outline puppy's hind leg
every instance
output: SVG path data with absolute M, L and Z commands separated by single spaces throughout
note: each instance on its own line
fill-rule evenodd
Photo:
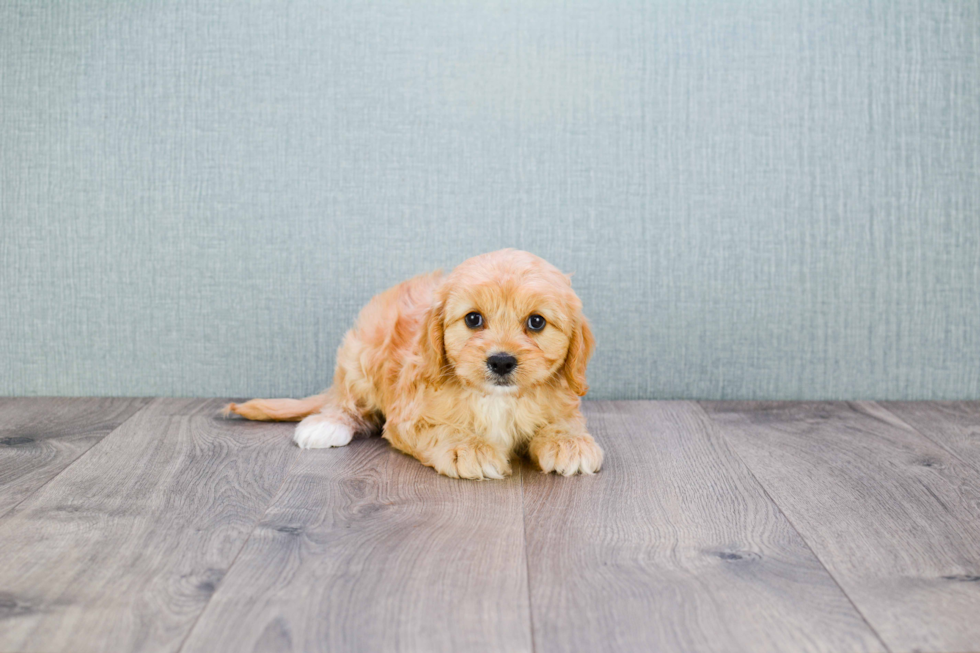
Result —
M 339 447 L 347 445 L 352 439 L 356 431 L 346 414 L 328 407 L 319 413 L 307 417 L 298 424 L 294 433 L 294 442 L 301 448 L 305 449 Z
M 319 412 L 309 415 L 298 424 L 294 434 L 294 442 L 301 448 L 305 449 L 339 447 L 347 445 L 356 434 L 369 432 L 377 429 L 377 420 L 359 407 L 353 399 L 331 389 L 328 393 L 328 401 Z

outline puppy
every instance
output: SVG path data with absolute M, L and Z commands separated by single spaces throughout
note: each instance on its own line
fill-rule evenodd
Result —
M 569 278 L 545 260 L 526 252 L 507 249 L 471 258 L 443 278 L 440 272 L 415 277 L 378 295 L 366 305 L 339 348 L 333 385 L 323 394 L 303 399 L 258 399 L 226 406 L 226 411 L 254 420 L 300 421 L 293 439 L 302 448 L 344 447 L 356 434 L 378 432 L 398 449 L 448 477 L 472 479 L 501 479 L 511 473 L 510 458 L 524 452 L 545 472 L 594 474 L 600 467 L 604 454 L 587 430 L 578 399 L 587 393 L 586 366 L 595 342 Z

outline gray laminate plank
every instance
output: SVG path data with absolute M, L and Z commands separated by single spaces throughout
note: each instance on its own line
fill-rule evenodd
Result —
M 215 419 L 220 400 L 155 400 L 93 447 L 71 466 L 7 514 L 0 524 L 0 597 L 4 615 L 0 622 L 0 651 L 175 651 L 180 645 L 277 490 L 299 450 L 288 441 L 293 426 Z
M 712 430 L 711 422 L 696 404 L 688 402 L 586 402 L 589 427 L 607 453 L 603 469 L 597 476 L 564 478 L 529 471 L 524 478 L 528 563 L 535 651 L 848 651 L 885 650 L 882 643 L 738 458 Z
M 980 470 L 980 402 L 933 402 L 878 402 L 886 409 L 927 437 L 958 456 Z
M 150 400 L 143 398 L 1 398 L 0 403 L 0 516 L 49 481 L 95 444 L 129 418 Z
M 461 481 L 443 477 L 390 447 L 378 438 L 358 440 L 341 449 L 304 451 L 280 493 L 206 609 L 183 649 L 184 653 L 218 651 L 527 651 L 531 648 L 519 478 L 488 482 Z
M 972 651 L 980 646 L 980 521 L 980 480 L 975 470 L 873 402 L 841 403 L 702 403 L 721 431 L 892 651 Z

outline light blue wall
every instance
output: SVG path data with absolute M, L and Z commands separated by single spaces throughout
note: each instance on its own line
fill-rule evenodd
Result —
M 359 308 L 373 294 L 413 274 L 508 245 L 531 250 L 572 272 L 600 343 L 590 373 L 595 398 L 980 398 L 980 2 L 811 0 L 486 2 L 380 1 L 152 2 L 5 0 L 0 12 L 0 394 L 303 395 L 329 383 L 336 345 Z

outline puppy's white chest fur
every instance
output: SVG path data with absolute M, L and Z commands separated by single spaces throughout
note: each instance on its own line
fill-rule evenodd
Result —
M 495 393 L 477 397 L 473 402 L 475 431 L 491 442 L 511 449 L 521 437 L 518 415 L 518 399 L 514 394 Z

